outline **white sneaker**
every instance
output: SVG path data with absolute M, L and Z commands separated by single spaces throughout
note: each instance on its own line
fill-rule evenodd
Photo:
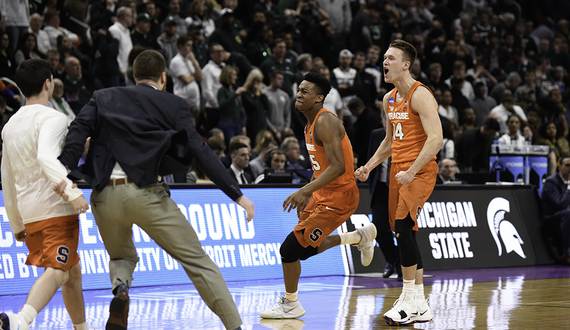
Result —
M 414 323 L 413 319 L 419 315 L 415 302 L 415 293 L 407 293 L 414 295 L 414 297 L 409 297 L 404 291 L 396 301 L 391 309 L 383 315 L 384 318 L 389 325 L 405 325 Z
M 305 325 L 305 321 L 298 319 L 285 319 L 281 320 L 277 319 L 260 319 L 260 324 L 271 329 L 278 330 L 301 330 Z
M 361 262 L 363 266 L 368 266 L 372 261 L 374 253 L 375 240 L 377 233 L 376 227 L 373 223 L 369 223 L 361 227 L 355 229 L 361 234 L 361 241 L 355 246 L 360 250 L 361 254 Z
M 417 315 L 412 317 L 413 324 L 414 323 L 421 323 L 428 322 L 432 320 L 432 315 L 431 310 L 429 306 L 429 299 L 416 299 L 415 302 L 418 311 Z
M 276 304 L 272 307 L 264 312 L 260 313 L 260 317 L 267 319 L 292 319 L 296 318 L 301 317 L 306 313 L 302 306 L 298 300 L 293 302 L 289 301 L 284 295 L 280 296 Z
M 16 314 L 8 312 L 4 313 L 0 313 L 0 329 L 5 330 L 29 330 L 29 326 L 25 323 L 27 322 L 20 321 L 19 316 Z

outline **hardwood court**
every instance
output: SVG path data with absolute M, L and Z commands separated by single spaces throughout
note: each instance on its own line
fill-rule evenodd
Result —
M 406 328 L 434 329 L 570 329 L 570 298 L 570 267 L 558 266 L 541 266 L 535 267 L 444 271 L 426 271 L 426 293 L 429 297 L 434 318 L 431 322 L 411 325 Z M 272 329 L 303 330 L 343 330 L 396 329 L 385 323 L 381 315 L 390 308 L 401 292 L 401 283 L 393 279 L 381 279 L 376 274 L 354 277 L 339 276 L 300 278 L 299 296 L 307 314 L 299 320 L 259 320 L 258 313 L 274 304 L 278 294 L 283 292 L 282 279 L 248 282 L 234 282 L 228 283 L 244 322 L 243 330 Z M 223 329 L 220 321 L 204 304 L 191 284 L 145 288 L 134 288 L 130 290 L 131 304 L 129 319 L 129 330 L 163 329 Z M 111 297 L 110 290 L 102 290 L 84 292 L 88 323 L 91 329 L 104 329 Z M 73 329 L 65 308 L 59 292 L 32 325 L 31 329 Z M 0 296 L 0 305 L 4 311 L 17 311 L 25 301 L 25 296 Z

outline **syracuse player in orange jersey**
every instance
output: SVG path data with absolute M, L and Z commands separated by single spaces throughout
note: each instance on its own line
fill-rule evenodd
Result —
M 383 315 L 389 325 L 401 325 L 430 321 L 432 317 L 428 302 L 425 298 L 423 284 L 423 265 L 416 238 L 417 218 L 425 202 L 432 193 L 437 178 L 437 165 L 434 159 L 442 144 L 442 130 L 438 112 L 438 105 L 431 91 L 424 85 L 412 78 L 410 69 L 416 57 L 416 49 L 410 44 L 399 39 L 391 43 L 384 56 L 383 64 L 385 81 L 394 84 L 395 88 L 384 96 L 383 105 L 390 123 L 386 128 L 386 137 L 370 160 L 354 173 L 361 182 L 367 180 L 370 171 L 392 155 L 392 165 L 390 173 L 389 202 L 389 214 L 391 226 L 395 232 L 399 247 L 404 281 L 402 294 L 391 309 Z
M 341 121 L 331 112 L 323 108 L 323 102 L 331 87 L 327 79 L 317 73 L 307 73 L 298 88 L 296 108 L 305 114 L 308 120 L 305 130 L 305 139 L 314 172 L 311 182 L 289 196 L 284 202 L 283 206 L 288 212 L 296 207 L 299 218 L 299 222 L 281 245 L 280 251 L 282 262 L 286 292 L 273 307 L 261 313 L 260 317 L 269 319 L 296 318 L 304 315 L 305 311 L 298 300 L 297 288 L 301 270 L 300 260 L 304 260 L 337 245 L 346 244 L 356 244 L 361 251 L 362 264 L 367 267 L 372 260 L 376 227 L 370 223 L 352 232 L 328 236 L 355 212 L 359 202 L 359 193 L 354 175 L 354 165 L 353 151 Z

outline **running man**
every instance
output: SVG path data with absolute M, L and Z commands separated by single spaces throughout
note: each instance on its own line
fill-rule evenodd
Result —
M 45 268 L 43 273 L 32 286 L 25 303 L 17 315 L 9 312 L 0 314 L 0 330 L 27 330 L 39 311 L 45 307 L 60 287 L 65 305 L 76 330 L 87 330 L 81 280 L 81 272 L 77 250 L 79 238 L 79 224 L 78 213 L 86 212 L 89 205 L 78 188 L 72 188 L 72 182 L 66 178 L 67 171 L 57 158 L 61 152 L 68 125 L 67 116 L 49 107 L 48 102 L 52 95 L 54 87 L 53 78 L 48 62 L 36 59 L 31 59 L 21 63 L 16 72 L 16 81 L 26 98 L 26 104 L 13 115 L 2 131 L 3 145 L 3 155 L 1 165 L 1 176 L 6 211 L 15 237 L 18 241 L 25 242 L 30 252 L 26 264 Z M 67 201 L 63 200 L 53 189 L 63 185 L 67 186 L 64 191 Z
M 280 247 L 286 292 L 273 307 L 261 313 L 260 317 L 269 319 L 296 318 L 303 316 L 305 312 L 298 299 L 298 283 L 301 272 L 300 260 L 304 260 L 337 245 L 348 244 L 357 245 L 361 252 L 361 263 L 368 267 L 373 257 L 376 233 L 376 227 L 370 223 L 352 232 L 328 236 L 355 212 L 359 202 L 359 192 L 354 175 L 354 161 L 352 147 L 341 121 L 331 112 L 323 108 L 323 101 L 332 87 L 327 79 L 317 73 L 307 73 L 298 88 L 295 107 L 309 119 L 305 129 L 305 139 L 313 170 L 312 181 L 286 198 L 283 205 L 285 211 L 297 210 L 299 222 Z
M 410 44 L 399 39 L 391 43 L 384 56 L 383 66 L 385 81 L 394 84 L 395 88 L 383 97 L 383 107 L 391 124 L 386 126 L 386 137 L 370 160 L 354 173 L 360 181 L 366 181 L 371 170 L 392 155 L 389 188 L 389 217 L 391 228 L 395 231 L 399 247 L 403 274 L 403 292 L 390 310 L 383 315 L 389 325 L 402 325 L 420 322 L 429 322 L 432 318 L 431 311 L 424 294 L 423 279 L 423 265 L 415 234 L 418 229 L 417 218 L 425 202 L 432 193 L 437 177 L 436 155 L 442 144 L 442 129 L 438 114 L 438 105 L 431 91 L 424 85 L 412 78 L 410 70 L 417 54 L 415 48 Z

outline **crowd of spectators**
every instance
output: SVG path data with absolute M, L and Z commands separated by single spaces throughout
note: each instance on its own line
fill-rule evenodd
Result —
M 382 96 L 394 87 L 383 81 L 382 56 L 391 41 L 402 38 L 414 45 L 418 55 L 411 68 L 412 76 L 429 87 L 438 101 L 445 141 L 439 156 L 462 172 L 489 172 L 490 145 L 497 140 L 505 144 L 536 144 L 550 146 L 551 165 L 562 156 L 569 156 L 570 89 L 569 84 L 570 2 L 558 0 L 535 1 L 515 0 L 113 0 L 21 0 L 14 7 L 9 0 L 0 0 L 1 23 L 0 38 L 0 104 L 6 104 L 2 125 L 23 102 L 12 81 L 17 65 L 26 59 L 39 58 L 49 61 L 56 83 L 52 107 L 66 114 L 70 121 L 89 100 L 94 90 L 110 87 L 133 85 L 132 64 L 136 55 L 148 48 L 162 53 L 167 61 L 168 91 L 185 99 L 198 130 L 240 183 L 264 182 L 264 169 L 291 169 L 293 182 L 305 182 L 310 179 L 310 165 L 303 141 L 304 115 L 294 109 L 295 92 L 304 74 L 313 70 L 328 78 L 333 86 L 324 107 L 340 116 L 350 137 L 358 165 L 366 162 L 370 131 L 381 126 Z M 165 178 L 171 182 L 208 182 L 199 169 L 193 167 L 189 172 Z M 549 170 L 552 174 L 557 168 L 553 164 Z

